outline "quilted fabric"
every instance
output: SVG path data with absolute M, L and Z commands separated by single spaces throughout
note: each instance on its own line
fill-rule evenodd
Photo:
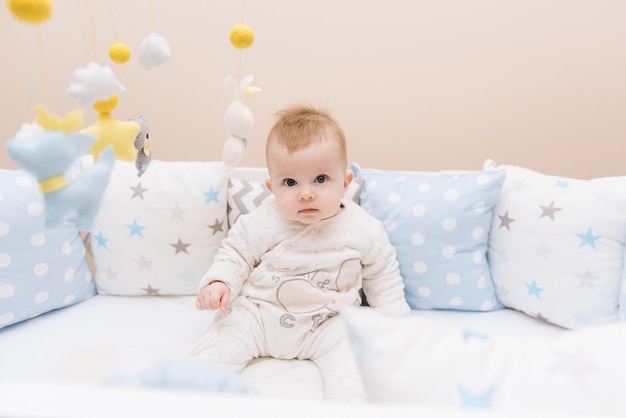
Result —
M 95 281 L 99 293 L 118 295 L 196 295 L 198 282 L 209 266 L 215 253 L 228 230 L 226 215 L 227 191 L 227 179 L 222 162 L 169 162 L 153 160 L 145 173 L 139 178 L 133 162 L 117 161 L 103 199 L 103 205 L 91 231 L 91 247 L 96 268 Z

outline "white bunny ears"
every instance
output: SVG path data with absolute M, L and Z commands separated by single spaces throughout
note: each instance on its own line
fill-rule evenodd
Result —
M 238 165 L 242 158 L 247 145 L 247 140 L 252 130 L 254 123 L 254 117 L 250 109 L 246 103 L 250 96 L 261 89 L 250 85 L 253 79 L 252 75 L 245 76 L 238 85 L 234 78 L 230 75 L 225 78 L 224 86 L 226 95 L 231 102 L 226 110 L 224 118 L 224 126 L 229 136 L 227 138 L 222 150 L 222 157 L 227 167 L 231 169 Z

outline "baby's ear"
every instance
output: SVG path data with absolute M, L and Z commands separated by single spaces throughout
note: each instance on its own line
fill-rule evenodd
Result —
M 344 190 L 348 190 L 347 189 L 354 178 L 354 174 L 352 170 L 347 168 L 346 173 L 344 180 Z
M 266 179 L 265 182 L 265 184 L 268 190 L 273 193 L 271 182 L 271 179 Z

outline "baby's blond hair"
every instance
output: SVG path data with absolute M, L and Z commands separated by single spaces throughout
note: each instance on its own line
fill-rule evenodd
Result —
M 325 140 L 335 140 L 339 144 L 343 162 L 347 167 L 347 155 L 345 135 L 342 129 L 336 121 L 327 111 L 308 105 L 297 105 L 278 111 L 276 114 L 278 118 L 269 133 L 266 145 L 266 159 L 271 144 L 275 143 L 284 147 L 290 152 L 296 151 L 313 143 Z

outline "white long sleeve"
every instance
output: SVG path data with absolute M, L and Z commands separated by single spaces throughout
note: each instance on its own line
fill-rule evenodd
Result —
M 200 288 L 215 280 L 224 281 L 232 291 L 231 301 L 238 295 L 244 295 L 261 305 L 275 309 L 276 313 L 308 316 L 333 314 L 348 306 L 359 304 L 359 290 L 363 288 L 370 306 L 393 315 L 404 315 L 411 312 L 404 295 L 404 288 L 395 253 L 382 224 L 351 201 L 345 201 L 343 211 L 336 216 L 311 225 L 287 221 L 281 216 L 274 201 L 250 213 L 239 218 L 224 241 L 211 266 L 201 281 Z

